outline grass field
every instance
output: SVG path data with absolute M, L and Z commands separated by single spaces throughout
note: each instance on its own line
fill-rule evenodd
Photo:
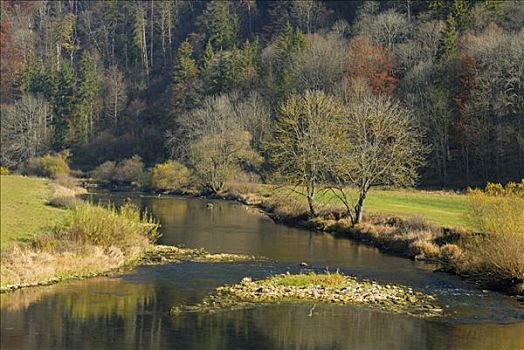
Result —
M 35 235 L 45 232 L 46 228 L 52 225 L 58 221 L 65 215 L 66 211 L 47 205 L 51 190 L 48 180 L 40 178 L 9 175 L 11 176 L 1 176 L 1 215 L 0 242 L 2 249 L 15 243 L 25 241 Z
M 457 227 L 470 228 L 466 215 L 467 205 L 468 200 L 466 195 L 449 192 L 437 191 L 422 191 L 409 189 L 403 190 L 394 190 L 374 189 L 372 188 L 369 192 L 364 205 L 364 213 L 374 212 L 402 217 L 421 215 L 436 224 L 451 227 Z M 316 199 L 318 204 L 340 204 L 339 200 L 330 192 L 318 194 Z M 271 196 L 276 195 L 284 195 L 289 192 L 282 188 L 276 189 L 263 184 L 263 192 Z M 297 194 L 292 197 L 300 197 Z M 356 191 L 354 197 L 356 200 Z

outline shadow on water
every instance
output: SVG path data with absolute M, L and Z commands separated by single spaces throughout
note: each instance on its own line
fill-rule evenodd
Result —
M 472 288 L 455 277 L 431 272 L 431 266 L 381 254 L 375 249 L 326 234 L 309 232 L 275 224 L 263 215 L 250 212 L 240 205 L 215 201 L 212 209 L 207 208 L 207 200 L 171 198 L 154 198 L 134 196 L 133 200 L 152 211 L 162 224 L 162 243 L 205 248 L 210 251 L 251 254 L 268 257 L 267 261 L 236 263 L 189 263 L 142 267 L 118 277 L 73 281 L 48 287 L 22 290 L 1 296 L 1 349 L 123 349 L 130 348 L 159 349 L 166 348 L 199 349 L 445 349 L 518 349 L 524 345 L 524 310 L 511 298 L 492 292 L 486 293 Z M 312 270 L 337 269 L 360 277 L 404 284 L 436 295 L 440 304 L 445 305 L 445 315 L 442 319 L 424 320 L 348 306 L 314 305 L 279 305 L 210 314 L 189 313 L 172 319 L 167 312 L 171 306 L 197 303 L 216 287 L 225 283 L 235 283 L 247 274 L 256 278 L 287 271 L 298 272 L 300 261 L 307 261 Z M 121 202 L 128 194 L 96 196 L 95 200 Z

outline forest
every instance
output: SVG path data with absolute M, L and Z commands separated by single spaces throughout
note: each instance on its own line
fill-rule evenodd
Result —
M 460 188 L 492 182 L 519 181 L 524 173 L 524 7 L 520 1 L 444 0 L 353 1 L 255 1 L 1 1 L 1 165 L 10 169 L 21 169 L 34 159 L 52 153 L 67 154 L 73 168 L 88 171 L 134 160 L 142 161 L 148 168 L 169 160 L 189 169 L 212 191 L 220 191 L 226 181 L 329 181 L 343 200 L 343 187 L 369 169 L 358 169 L 351 161 L 361 154 L 375 158 L 378 151 L 388 153 L 371 166 L 383 168 L 387 163 L 388 171 L 372 180 L 378 184 L 416 185 L 427 188 Z M 341 137 L 349 137 L 349 145 L 337 145 Z M 385 119 L 372 119 L 379 113 L 390 116 Z M 301 158 L 308 169 L 300 169 Z M 366 148 L 371 140 L 375 148 Z

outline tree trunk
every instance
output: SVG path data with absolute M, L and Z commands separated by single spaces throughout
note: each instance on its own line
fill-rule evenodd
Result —
M 308 205 L 310 213 L 310 215 L 312 218 L 316 217 L 316 213 L 314 207 L 314 199 L 312 195 L 308 194 L 307 197 Z
M 364 206 L 364 202 L 366 197 L 367 191 L 366 189 L 361 189 L 359 192 L 359 198 L 354 210 L 355 210 L 354 222 L 353 223 L 354 225 L 360 223 L 362 219 L 363 212 Z
M 314 181 L 310 181 L 307 187 L 306 192 L 307 190 L 307 196 L 306 194 L 309 209 L 310 213 L 310 215 L 313 219 L 317 214 L 314 207 L 315 186 L 315 185 Z

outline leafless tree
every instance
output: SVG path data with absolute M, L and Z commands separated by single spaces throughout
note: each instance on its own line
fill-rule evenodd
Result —
M 412 185 L 417 178 L 417 168 L 423 164 L 425 149 L 421 142 L 421 132 L 415 124 L 411 113 L 395 101 L 387 97 L 368 94 L 347 107 L 347 114 L 339 128 L 345 131 L 345 142 L 338 142 L 336 149 L 336 157 L 330 158 L 331 162 L 328 166 L 330 187 L 334 194 L 342 201 L 353 224 L 361 222 L 365 199 L 371 187 L 379 185 Z M 347 186 L 357 187 L 358 193 L 355 202 L 350 194 L 355 189 Z
M 31 158 L 42 154 L 49 150 L 49 143 L 52 130 L 50 129 L 51 110 L 47 102 L 42 98 L 29 95 L 25 95 L 13 105 L 2 107 L 1 120 L 2 163 L 10 166 L 20 164 Z
M 344 111 L 343 106 L 332 97 L 321 91 L 307 91 L 301 96 L 292 95 L 281 108 L 280 114 L 274 125 L 273 132 L 274 137 L 270 146 L 273 163 L 279 176 L 288 183 L 294 185 L 295 192 L 306 197 L 311 217 L 316 216 L 315 203 L 315 198 L 318 191 L 325 179 L 327 165 L 332 163 L 336 146 L 344 137 L 343 131 L 340 127 Z
M 107 72 L 107 76 L 104 82 L 106 91 L 104 100 L 106 118 L 111 121 L 112 126 L 118 126 L 120 113 L 125 107 L 127 100 L 127 94 L 123 74 L 115 64 L 109 68 Z
M 309 89 L 322 90 L 329 92 L 333 92 L 334 87 L 341 77 L 345 76 L 348 70 L 347 45 L 345 41 L 338 35 L 334 33 L 326 36 L 315 34 L 307 35 L 307 45 L 303 53 L 297 58 L 296 67 L 297 82 L 301 91 Z
M 261 161 L 261 157 L 251 148 L 252 136 L 244 126 L 235 110 L 229 96 L 224 95 L 216 97 L 210 97 L 205 100 L 202 107 L 182 116 L 179 120 L 179 131 L 171 137 L 177 139 L 172 141 L 178 148 L 175 153 L 184 158 L 192 167 L 195 174 L 204 188 L 213 193 L 222 192 L 228 182 L 233 180 L 241 173 L 244 166 L 257 166 Z

